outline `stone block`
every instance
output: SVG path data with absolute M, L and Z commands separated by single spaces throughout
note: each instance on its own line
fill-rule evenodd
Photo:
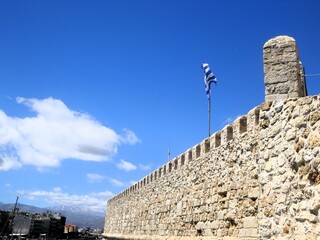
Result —
M 257 228 L 258 226 L 258 221 L 256 217 L 247 217 L 243 219 L 243 227 L 246 228 Z
M 312 223 L 317 223 L 319 221 L 317 216 L 316 216 L 312 214 L 308 211 L 304 211 L 300 212 L 298 216 L 296 218 L 297 221 L 302 222 L 308 221 Z
M 248 197 L 252 199 L 256 199 L 258 198 L 260 194 L 259 191 L 259 187 L 252 187 L 254 188 L 249 188 L 248 193 Z
M 246 228 L 244 229 L 240 229 L 239 232 L 239 237 L 242 238 L 257 238 L 258 236 L 258 229 L 254 228 Z
M 215 230 L 219 229 L 220 225 L 219 227 L 219 221 L 212 221 L 210 225 L 210 228 Z

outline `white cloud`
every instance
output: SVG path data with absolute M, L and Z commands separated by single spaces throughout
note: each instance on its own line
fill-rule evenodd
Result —
M 136 135 L 135 133 L 128 129 L 124 128 L 123 131 L 124 131 L 124 135 L 125 136 L 121 137 L 121 141 L 124 143 L 132 144 L 136 144 L 136 143 L 140 142 L 140 140 Z
M 134 170 L 138 169 L 137 168 L 135 165 L 129 162 L 125 161 L 121 159 L 119 163 L 117 165 L 118 168 L 122 170 L 124 170 L 128 172 Z
M 106 203 L 108 199 L 112 197 L 114 194 L 108 191 L 95 193 L 91 193 L 83 195 L 69 195 L 68 193 L 64 193 L 60 188 L 56 188 L 51 191 L 38 190 L 34 191 L 26 190 L 21 190 L 17 193 L 22 197 L 27 198 L 31 200 L 42 200 L 48 203 L 48 204 L 55 205 L 70 206 L 84 208 L 88 209 L 92 211 L 100 212 L 104 212 L 106 207 Z
M 151 165 L 147 165 L 139 164 L 139 168 L 144 171 L 149 171 L 151 169 Z
M 54 192 L 61 192 L 62 190 L 60 187 L 56 187 L 52 190 L 54 190 Z
M 101 182 L 105 177 L 101 175 L 94 173 L 88 173 L 86 176 L 88 180 L 90 183 Z
M 139 141 L 135 134 L 129 130 L 125 130 L 125 136 L 118 135 L 114 130 L 102 125 L 87 114 L 74 111 L 70 109 L 60 100 L 52 98 L 42 99 L 26 99 L 21 97 L 16 99 L 19 104 L 23 104 L 36 114 L 35 116 L 22 118 L 7 116 L 4 112 L 0 110 L 0 170 L 8 170 L 21 167 L 24 165 L 33 165 L 39 170 L 51 167 L 55 167 L 59 166 L 62 160 L 70 158 L 87 161 L 108 161 L 117 151 L 117 146 L 122 143 L 133 144 Z
M 111 179 L 109 180 L 110 182 L 111 183 L 115 186 L 120 187 L 125 186 L 125 183 L 122 182 L 116 179 Z

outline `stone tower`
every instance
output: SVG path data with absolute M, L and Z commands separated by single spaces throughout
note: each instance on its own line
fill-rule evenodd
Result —
M 306 96 L 306 88 L 305 81 L 302 64 L 299 60 L 299 55 L 297 47 L 296 42 L 292 37 L 284 36 L 280 36 L 273 38 L 266 42 L 263 47 L 264 69 L 265 97 L 265 101 L 270 101 L 278 99 L 284 99 L 291 98 L 302 97 Z

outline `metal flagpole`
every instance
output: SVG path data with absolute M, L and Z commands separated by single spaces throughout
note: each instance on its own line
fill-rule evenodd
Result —
M 210 137 L 210 132 L 211 118 L 211 97 L 209 94 L 208 101 L 208 137 Z
M 212 82 L 216 83 L 217 81 L 216 77 L 215 77 L 210 69 L 208 64 L 203 62 L 202 67 L 204 69 L 205 75 L 204 74 L 205 89 L 207 94 L 208 100 L 208 137 L 210 137 L 211 131 L 210 132 L 211 122 L 211 100 L 210 85 Z

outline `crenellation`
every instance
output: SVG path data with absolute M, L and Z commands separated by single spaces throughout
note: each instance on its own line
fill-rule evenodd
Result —
M 221 144 L 224 145 L 226 144 L 233 139 L 233 128 L 232 124 L 230 124 L 226 126 L 221 130 Z
M 185 165 L 185 154 L 184 153 L 180 155 L 180 165 L 183 166 Z
M 226 142 L 233 140 L 233 124 L 232 126 L 231 124 L 227 126 L 226 131 Z
M 188 162 L 191 162 L 192 160 L 192 149 L 188 150 Z
M 207 137 L 207 139 L 209 147 L 208 152 L 209 152 L 213 149 L 215 148 L 215 134 L 217 133 L 212 134 L 208 139 Z
M 168 165 L 168 170 L 170 174 L 172 170 L 172 162 L 169 162 Z
M 204 140 L 204 147 L 203 145 L 204 152 L 205 154 L 209 152 L 211 147 L 211 140 L 210 142 L 211 137 L 210 137 Z
M 199 145 L 196 145 L 195 150 L 195 158 L 199 158 L 201 155 L 201 144 L 197 144 Z
M 176 171 L 175 166 L 175 159 L 173 159 L 169 162 L 171 162 L 171 172 L 174 172 L 175 169 Z
M 209 146 L 208 141 L 208 139 L 204 139 L 201 143 L 200 141 L 199 148 L 201 158 L 202 157 L 207 153 L 206 150 L 208 144 Z M 209 149 L 210 151 L 210 146 Z
M 174 169 L 177 170 L 179 166 L 178 165 L 178 158 L 177 156 L 174 160 Z
M 243 133 L 247 132 L 247 116 L 239 116 L 232 124 L 232 139 L 239 138 L 240 138 Z
M 229 141 L 233 139 L 238 133 L 241 134 L 247 131 L 247 128 L 253 129 L 250 125 L 254 120 L 254 124 L 257 124 L 257 119 L 259 116 L 259 107 L 257 107 L 248 112 L 249 120 L 246 115 L 238 118 L 231 124 L 227 125 L 224 129 L 215 133 L 208 138 L 204 139 L 201 143 L 193 147 L 173 160 L 168 162 L 158 169 L 137 183 L 137 187 L 134 188 L 129 191 L 125 191 L 123 195 L 119 194 L 121 196 L 125 196 L 129 193 L 145 186 L 161 177 L 161 174 L 166 175 L 164 174 L 170 173 L 174 170 L 176 170 L 181 166 L 185 165 L 185 156 L 187 153 L 189 160 L 188 162 L 193 161 L 194 157 L 196 159 L 211 151 L 211 146 L 217 147 L 221 146 L 221 133 L 224 134 L 225 144 Z
M 214 142 L 214 147 L 217 148 L 221 145 L 221 132 L 219 131 L 214 134 L 214 138 L 215 144 Z
M 260 109 L 259 107 L 255 107 L 247 113 L 247 130 L 248 134 L 252 136 L 253 137 L 259 130 L 259 123 L 260 113 Z
M 241 134 L 247 131 L 247 116 L 242 116 L 239 120 L 239 125 L 240 125 L 239 129 L 239 133 Z
M 170 240 L 196 240 L 211 239 L 215 240 L 256 239 L 316 239 L 320 234 L 320 203 L 320 95 L 308 97 L 303 92 L 303 84 L 295 82 L 296 80 L 303 83 L 301 67 L 297 67 L 298 54 L 294 39 L 286 37 L 280 37 L 265 44 L 264 49 L 266 92 L 266 102 L 254 108 L 225 127 L 168 162 L 136 183 L 108 201 L 104 236 L 109 239 Z M 270 55 L 274 59 L 267 59 Z
M 157 171 L 154 171 L 154 179 L 156 182 L 157 178 Z

